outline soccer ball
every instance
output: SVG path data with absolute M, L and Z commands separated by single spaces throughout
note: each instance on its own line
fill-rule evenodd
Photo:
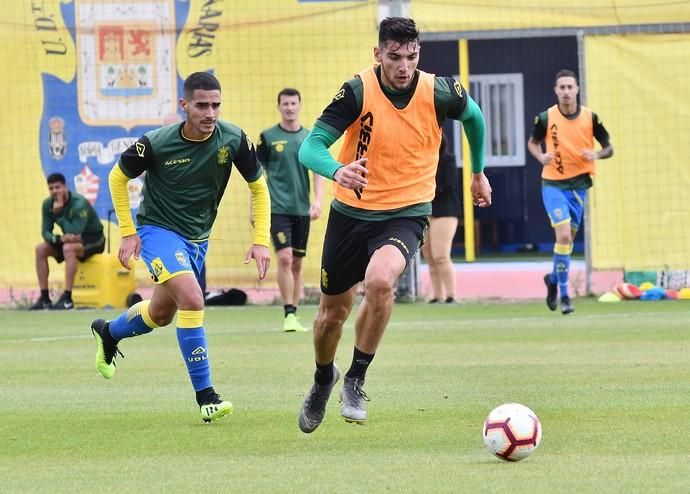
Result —
M 483 425 L 483 439 L 490 452 L 505 461 L 519 461 L 530 455 L 537 447 L 541 441 L 542 431 L 540 421 L 534 412 L 526 406 L 516 403 L 509 403 L 498 406 L 490 412 Z

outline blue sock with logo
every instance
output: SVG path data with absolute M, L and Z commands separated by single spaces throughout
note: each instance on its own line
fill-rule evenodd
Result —
M 182 356 L 185 361 L 191 381 L 195 391 L 200 391 L 205 389 L 211 387 L 210 367 L 208 358 L 207 343 L 204 329 L 202 325 L 203 317 L 203 311 L 179 310 L 178 312 L 177 337 Z M 196 324 L 196 326 L 191 326 L 191 324 Z
M 150 332 L 158 326 L 151 318 L 148 311 L 150 300 L 144 300 L 129 308 L 126 312 L 122 314 L 116 319 L 109 323 L 109 331 L 113 339 L 117 341 L 126 338 L 142 335 Z
M 558 291 L 562 297 L 568 297 L 568 273 L 570 270 L 570 245 L 564 245 L 556 244 L 556 248 L 554 249 L 553 260 L 553 270 L 556 276 L 556 281 L 558 281 Z M 552 281 L 554 277 L 552 273 L 551 277 Z

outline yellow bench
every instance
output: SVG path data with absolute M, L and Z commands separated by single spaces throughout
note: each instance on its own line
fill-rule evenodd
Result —
M 134 270 L 127 270 L 120 265 L 116 254 L 97 254 L 78 264 L 72 296 L 74 303 L 76 307 L 112 308 L 126 308 L 142 298 L 135 292 L 136 286 L 136 280 Z

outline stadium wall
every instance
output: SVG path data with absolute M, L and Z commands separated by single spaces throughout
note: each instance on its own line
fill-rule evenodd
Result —
M 690 230 L 687 226 L 690 215 L 688 192 L 690 188 L 690 103 L 690 35 L 640 34 L 636 35 L 593 36 L 585 38 L 588 103 L 604 116 L 607 127 L 611 129 L 616 154 L 614 158 L 600 163 L 591 202 L 592 248 L 592 266 L 596 269 L 620 268 L 630 271 L 690 270 Z
M 0 289 L 35 289 L 34 247 L 40 240 L 40 205 L 48 194 L 44 176 L 53 172 L 64 172 L 73 191 L 77 187 L 91 198 L 104 222 L 111 206 L 106 177 L 121 151 L 145 131 L 182 118 L 176 107 L 183 79 L 192 71 L 213 70 L 223 85 L 223 118 L 239 124 L 255 140 L 262 129 L 277 123 L 276 93 L 286 85 L 298 88 L 303 94 L 302 124 L 309 127 L 346 79 L 373 62 L 372 49 L 376 40 L 376 2 L 296 2 L 292 0 L 215 1 L 199 0 L 138 0 L 134 2 L 116 2 L 112 0 L 48 0 L 38 3 L 23 3 L 17 8 L 0 11 L 0 61 L 5 72 L 1 82 L 8 107 L 4 113 L 0 144 L 4 152 L 5 192 L 0 204 L 5 253 L 0 261 Z M 251 240 L 248 212 L 249 195 L 246 185 L 236 173 L 227 191 L 211 239 L 207 273 L 209 286 L 254 286 L 257 268 L 242 263 Z M 145 90 L 132 86 L 129 92 L 109 95 L 97 76 L 109 26 L 126 31 L 124 64 L 148 66 L 156 77 Z M 307 285 L 318 285 L 320 248 L 327 217 L 330 191 L 326 193 L 323 218 L 314 222 L 304 274 Z M 51 262 L 51 286 L 62 285 L 62 268 Z M 115 226 L 110 246 L 116 251 L 120 234 Z M 132 199 L 136 199 L 140 185 L 133 181 L 130 187 Z M 145 268 L 140 264 L 137 275 L 145 284 Z M 273 268 L 265 285 L 275 285 Z
M 372 62 L 379 2 L 371 1 L 324 2 L 287 0 L 221 1 L 205 0 L 47 0 L 0 11 L 0 62 L 5 71 L 2 84 L 7 105 L 0 137 L 4 153 L 5 191 L 0 207 L 5 253 L 0 262 L 0 290 L 35 288 L 33 249 L 40 239 L 40 203 L 46 196 L 45 175 L 58 170 L 92 198 L 104 222 L 111 207 L 105 178 L 123 147 L 149 129 L 181 118 L 175 107 L 183 77 L 196 70 L 214 70 L 224 87 L 223 118 L 239 124 L 255 139 L 263 128 L 276 123 L 275 94 L 284 86 L 296 86 L 303 92 L 303 123 L 309 127 L 345 79 Z M 634 23 L 650 31 L 690 20 L 690 3 L 661 0 L 591 0 L 574 3 L 564 0 L 534 0 L 498 3 L 492 0 L 445 2 L 417 0 L 406 3 L 426 37 L 423 60 L 429 71 L 457 73 L 457 51 L 439 49 L 435 60 L 432 41 L 445 40 L 450 47 L 461 37 L 470 38 L 470 72 L 520 70 L 526 75 L 525 119 L 549 105 L 553 71 L 572 62 L 574 27 L 598 26 L 607 36 L 585 36 L 585 50 L 587 103 L 603 115 L 616 147 L 616 158 L 602 163 L 593 199 L 594 266 L 652 270 L 665 266 L 685 266 L 690 244 L 684 227 L 688 150 L 688 35 L 614 33 Z M 133 54 L 130 63 L 147 62 L 161 74 L 151 92 L 135 91 L 109 99 L 91 76 L 98 66 L 98 29 L 109 23 L 148 33 L 158 50 L 151 56 Z M 247 226 L 248 194 L 244 183 L 234 176 L 221 208 L 208 259 L 209 285 L 256 286 L 254 267 L 241 264 L 251 236 Z M 549 232 L 531 184 L 539 184 L 533 166 L 520 171 L 508 168 L 492 170 L 497 199 L 495 209 L 478 212 L 479 219 L 506 218 L 500 228 L 501 242 L 529 242 Z M 318 285 L 318 260 L 327 215 L 313 224 L 304 283 Z M 538 34 L 511 36 L 509 31 L 562 29 L 568 34 L 540 39 Z M 51 263 L 53 284 L 61 284 L 62 270 Z M 113 251 L 119 247 L 116 227 L 111 242 Z M 273 270 L 265 286 L 276 286 Z M 132 183 L 132 197 L 136 199 L 139 185 Z M 139 278 L 144 284 L 145 270 L 140 265 Z

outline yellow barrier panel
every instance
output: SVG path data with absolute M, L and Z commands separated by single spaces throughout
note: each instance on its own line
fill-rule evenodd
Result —
M 592 263 L 595 269 L 622 268 L 631 271 L 670 269 L 690 269 L 690 204 L 688 200 L 690 143 L 690 87 L 687 82 L 690 77 L 690 35 L 627 35 L 623 36 L 595 36 L 585 38 L 587 86 L 587 98 L 590 107 L 599 114 L 610 133 L 615 152 L 613 159 L 598 162 L 594 188 L 591 193 Z

